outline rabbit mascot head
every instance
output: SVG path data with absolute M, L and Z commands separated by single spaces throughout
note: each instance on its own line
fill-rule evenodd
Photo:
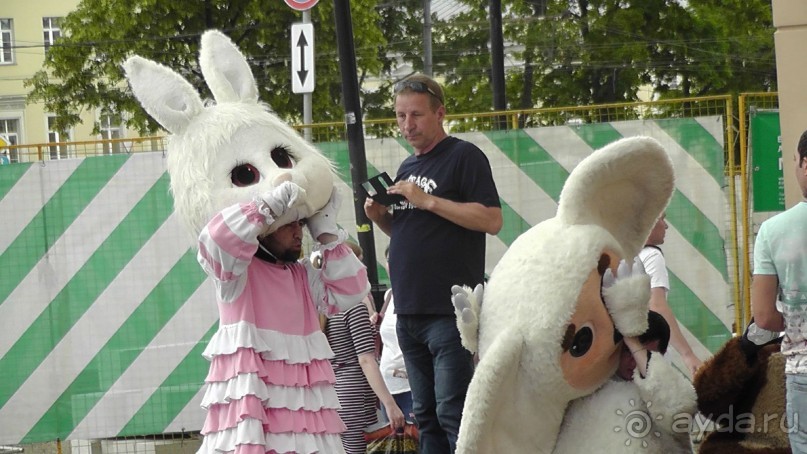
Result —
M 247 61 L 229 38 L 217 31 L 207 31 L 201 38 L 200 65 L 203 76 L 215 100 L 205 104 L 193 86 L 180 75 L 164 66 L 137 56 L 128 59 L 124 67 L 133 92 L 146 111 L 170 133 L 167 156 L 167 163 L 176 210 L 195 237 L 215 212 L 234 203 L 248 201 L 256 194 L 266 193 L 284 181 L 291 181 L 304 190 L 300 199 L 302 214 L 310 215 L 322 208 L 329 200 L 335 179 L 333 167 L 329 161 L 258 100 L 258 88 Z
M 552 453 L 568 402 L 593 392 L 615 373 L 624 336 L 635 336 L 647 330 L 647 307 L 650 293 L 649 278 L 641 273 L 630 274 L 625 263 L 632 263 L 656 221 L 668 203 L 674 187 L 672 164 L 666 152 L 655 139 L 638 137 L 621 140 L 591 154 L 572 171 L 562 190 L 557 215 L 526 231 L 511 246 L 495 268 L 484 291 L 484 302 L 469 309 L 479 317 L 458 310 L 458 323 L 465 347 L 479 353 L 480 361 L 468 391 L 458 441 L 458 453 L 516 452 Z M 477 289 L 473 304 L 481 303 L 481 290 Z

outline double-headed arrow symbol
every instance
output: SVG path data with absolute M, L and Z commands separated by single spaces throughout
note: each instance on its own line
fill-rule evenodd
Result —
M 305 37 L 305 33 L 300 33 L 296 44 L 295 45 L 299 50 L 300 64 L 301 64 L 300 68 L 297 72 L 301 85 L 305 85 L 305 82 L 309 71 L 306 69 L 305 53 L 308 43 Z
M 312 23 L 294 23 L 291 29 L 291 46 L 292 64 L 291 68 L 292 90 L 295 93 L 312 93 L 315 82 L 315 72 L 314 51 L 315 41 L 313 27 Z

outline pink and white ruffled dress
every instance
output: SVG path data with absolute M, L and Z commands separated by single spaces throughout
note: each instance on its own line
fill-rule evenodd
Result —
M 359 303 L 369 290 L 365 267 L 341 240 L 322 247 L 322 269 L 315 269 L 306 261 L 284 265 L 273 264 L 253 257 L 258 248 L 257 235 L 266 225 L 254 202 L 228 207 L 211 220 L 200 235 L 198 261 L 216 283 L 220 325 L 203 355 L 211 361 L 202 407 L 208 410 L 202 433 L 204 440 L 199 452 L 204 454 L 324 453 L 343 453 L 340 434 L 345 428 L 337 413 L 339 402 L 334 389 L 335 377 L 329 361 L 333 353 L 319 325 L 319 312 L 334 313 Z

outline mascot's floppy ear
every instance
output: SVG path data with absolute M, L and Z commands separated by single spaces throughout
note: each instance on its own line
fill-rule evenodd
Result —
M 603 226 L 623 248 L 623 257 L 630 258 L 637 256 L 660 214 L 666 206 L 674 189 L 673 167 L 669 156 L 658 141 L 649 137 L 632 137 L 619 140 L 599 150 L 583 161 L 573 172 L 575 176 L 568 179 L 560 196 L 558 216 L 566 225 L 591 224 Z
M 258 103 L 258 89 L 247 60 L 230 38 L 216 30 L 211 30 L 204 33 L 201 38 L 200 61 L 201 70 L 205 80 L 215 99 L 218 103 L 237 102 Z
M 138 56 L 134 56 L 127 59 L 123 66 L 133 92 L 149 115 L 158 121 L 168 132 L 176 134 L 182 132 L 196 116 L 200 114 L 204 107 L 201 98 L 191 84 L 174 71 L 167 67 Z

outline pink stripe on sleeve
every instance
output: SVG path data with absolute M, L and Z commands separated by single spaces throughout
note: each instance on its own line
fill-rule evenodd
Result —
M 208 223 L 206 228 L 210 237 L 214 240 L 216 246 L 226 253 L 235 258 L 243 260 L 249 260 L 257 248 L 257 230 L 260 223 L 254 224 L 250 218 L 248 212 L 249 205 L 241 205 L 228 208 L 219 213 Z
M 362 268 L 355 276 L 347 277 L 341 279 L 329 281 L 325 281 L 326 288 L 335 295 L 346 295 L 350 296 L 355 295 L 360 295 L 362 299 L 365 295 L 368 288 L 368 281 L 366 269 Z
M 235 275 L 229 271 L 224 271 L 222 264 L 211 255 L 204 243 L 200 242 L 197 257 L 207 263 L 212 271 L 215 278 L 221 281 L 227 282 L 235 279 Z
M 330 250 L 324 250 L 323 255 L 322 281 L 328 292 L 336 296 L 358 296 L 360 299 L 364 297 L 369 288 L 366 268 L 351 251 L 348 246 L 343 243 Z

